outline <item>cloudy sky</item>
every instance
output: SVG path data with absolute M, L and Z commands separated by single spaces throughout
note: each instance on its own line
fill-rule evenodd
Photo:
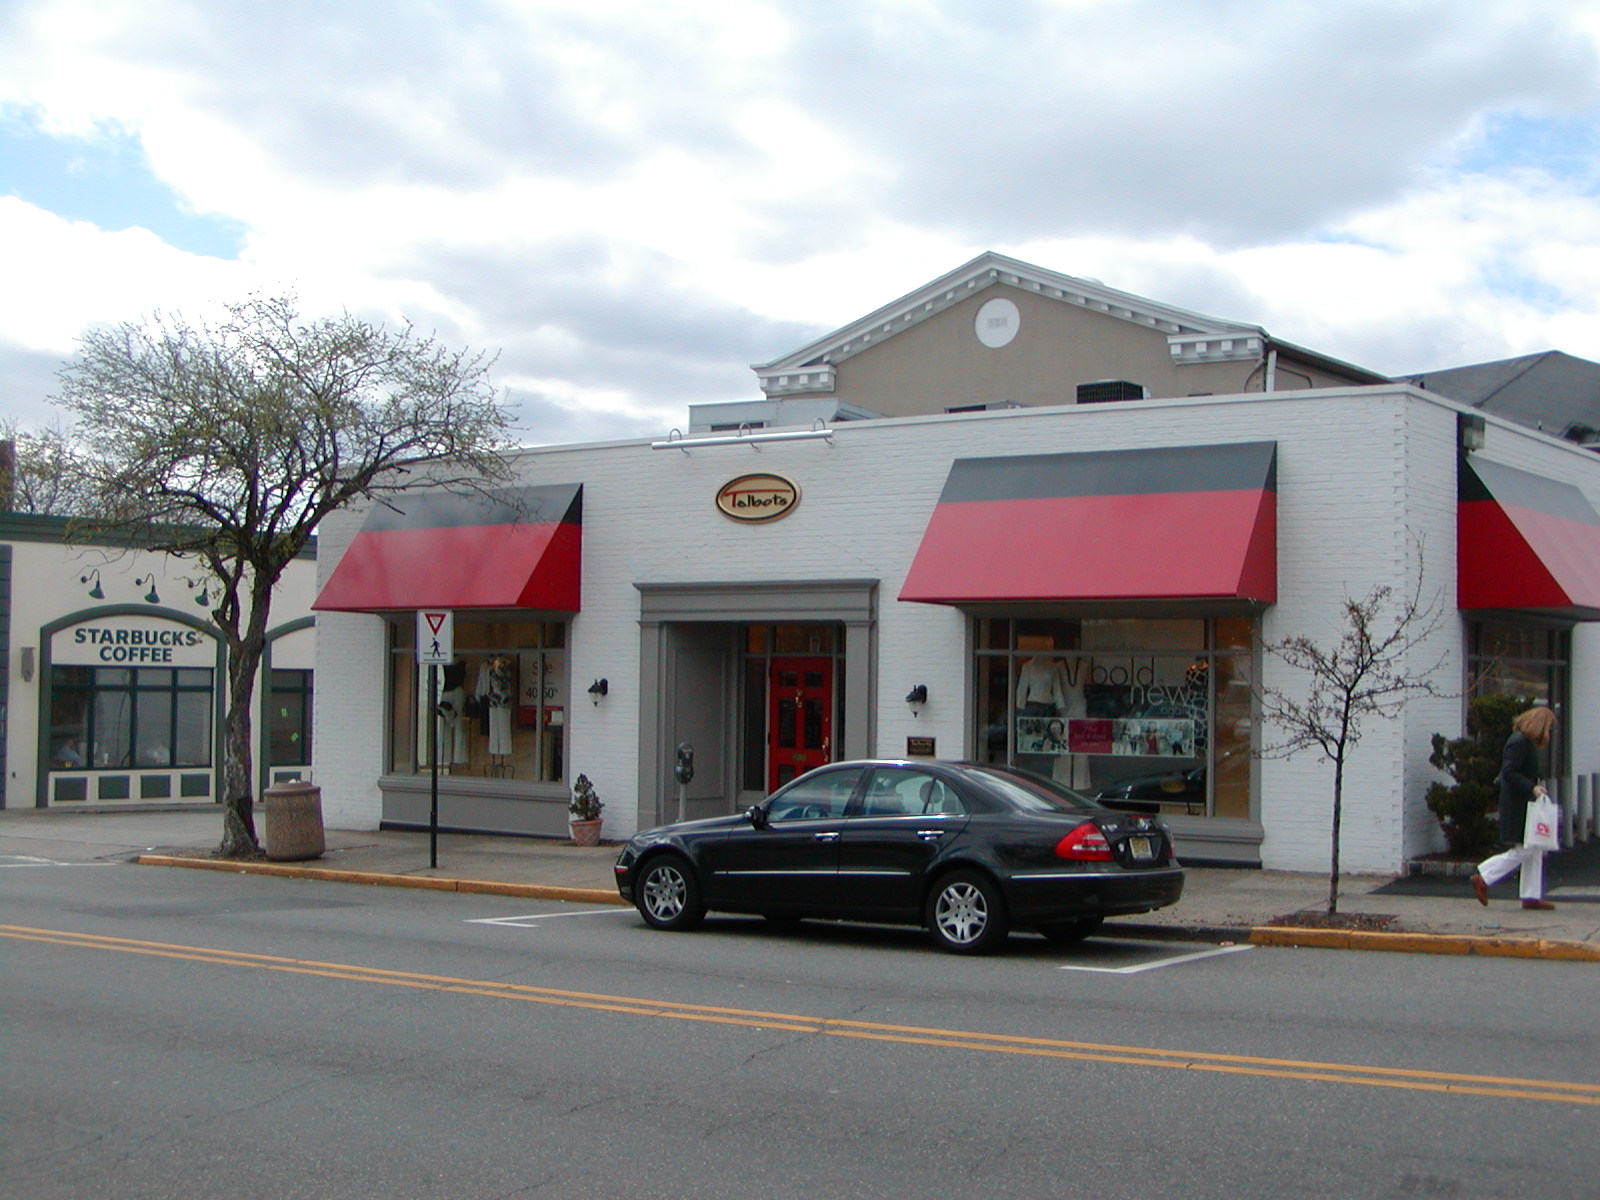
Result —
M 47 422 L 55 374 L 85 328 L 166 309 L 192 315 L 255 291 L 294 291 L 305 309 L 411 321 L 452 344 L 500 353 L 496 373 L 530 443 L 657 435 L 684 423 L 688 403 L 757 396 L 749 364 L 775 358 L 989 249 L 1209 314 L 1262 325 L 1275 335 L 1390 374 L 1554 349 L 1600 358 L 1600 0 L 241 0 L 0 0 L 0 419 Z

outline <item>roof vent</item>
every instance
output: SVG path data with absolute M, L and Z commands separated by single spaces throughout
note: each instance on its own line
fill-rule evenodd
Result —
M 1078 385 L 1076 391 L 1078 404 L 1087 404 L 1144 399 L 1147 395 L 1146 389 L 1141 385 L 1125 380 L 1103 380 Z

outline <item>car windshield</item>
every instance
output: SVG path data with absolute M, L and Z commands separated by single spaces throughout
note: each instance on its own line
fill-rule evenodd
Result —
M 1076 813 L 1096 810 L 1099 806 L 1086 797 L 1041 776 L 1017 769 L 987 766 L 967 767 L 968 773 L 1018 807 L 1035 811 Z

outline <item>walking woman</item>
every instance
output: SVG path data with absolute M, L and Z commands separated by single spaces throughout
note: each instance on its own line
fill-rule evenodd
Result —
M 1482 862 L 1470 882 L 1477 900 L 1485 906 L 1489 901 L 1489 887 L 1520 868 L 1519 890 L 1523 909 L 1551 910 L 1556 906 L 1543 899 L 1543 849 L 1527 847 L 1523 842 L 1527 805 L 1534 797 L 1544 795 L 1538 750 L 1548 745 L 1555 722 L 1555 714 L 1550 707 L 1535 707 L 1520 714 L 1513 720 L 1513 732 L 1506 742 L 1499 778 L 1499 825 L 1501 842 L 1513 843 L 1510 848 Z

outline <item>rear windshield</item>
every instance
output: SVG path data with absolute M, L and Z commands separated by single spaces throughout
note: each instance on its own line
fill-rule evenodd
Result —
M 1077 813 L 1097 810 L 1100 806 L 1085 796 L 1045 778 L 1022 770 L 993 766 L 967 767 L 968 772 L 1016 806 L 1027 810 Z

